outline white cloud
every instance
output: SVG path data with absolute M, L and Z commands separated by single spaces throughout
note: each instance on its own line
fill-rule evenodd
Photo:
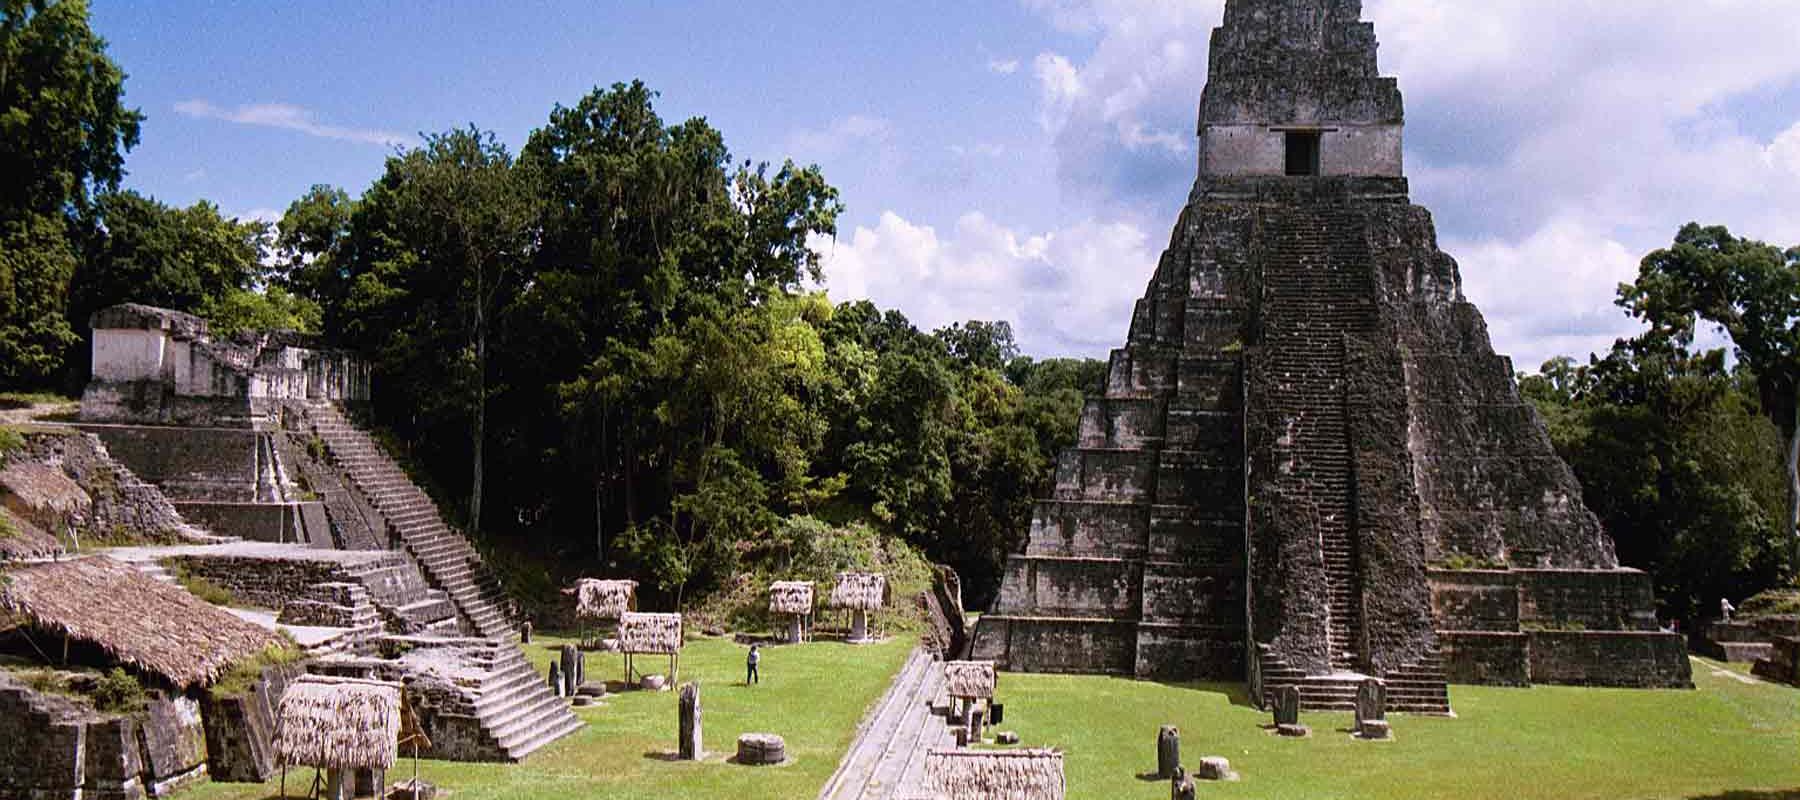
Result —
M 1773 166 L 1786 169 L 1796 177 L 1800 177 L 1800 122 L 1798 122 L 1775 139 L 1765 151 L 1765 159 Z
M 392 146 L 406 145 L 411 139 L 400 134 L 375 129 L 353 128 L 325 124 L 318 121 L 314 112 L 297 106 L 275 103 L 247 104 L 228 109 L 201 99 L 190 99 L 175 104 L 174 109 L 177 113 L 196 118 L 222 120 L 232 123 L 297 131 L 315 137 L 344 141 Z
M 888 144 L 893 131 L 891 123 L 884 118 L 855 114 L 834 120 L 822 129 L 799 129 L 788 136 L 787 150 L 793 157 L 811 160 L 835 157 L 861 147 L 879 147 Z
M 1023 349 L 1034 354 L 1071 353 L 1100 356 L 1124 342 L 1134 301 L 1141 295 L 1155 263 L 1147 235 L 1131 224 L 1087 221 L 1058 231 L 1038 233 L 1017 231 L 974 211 L 962 215 L 946 235 L 888 210 L 873 228 L 862 226 L 836 241 L 816 241 L 834 300 L 868 298 L 885 308 L 898 308 L 923 330 L 972 319 L 1011 321 Z
M 1010 75 L 1016 72 L 1020 66 L 1020 61 L 1017 59 L 999 59 L 990 59 L 987 66 L 990 71 L 997 74 Z
M 1496 351 L 1512 356 L 1517 367 L 1532 370 L 1555 355 L 1581 355 L 1608 349 L 1616 339 L 1633 335 L 1642 327 L 1612 303 L 1619 285 L 1636 278 L 1639 258 L 1630 248 L 1572 217 L 1553 220 L 1520 241 L 1487 238 L 1471 241 L 1445 240 L 1443 247 L 1458 258 L 1466 296 L 1482 310 Z
M 1398 77 L 1407 101 L 1407 161 L 1415 200 L 1434 208 L 1447 251 L 1461 259 L 1471 298 L 1484 308 L 1499 348 L 1512 351 L 1523 367 L 1559 352 L 1580 356 L 1634 330 L 1632 321 L 1612 305 L 1616 282 L 1633 278 L 1640 255 L 1667 243 L 1681 224 L 1691 220 L 1729 225 L 1737 233 L 1783 244 L 1800 242 L 1800 81 L 1800 20 L 1791 0 L 1571 0 L 1550 5 L 1522 0 L 1464 3 L 1441 0 L 1371 0 L 1363 6 L 1381 41 L 1381 73 Z M 1223 0 L 1176 4 L 1159 0 L 1023 0 L 1059 32 L 1087 37 L 1092 46 L 1038 56 L 1038 113 L 1056 157 L 1058 182 L 1078 207 L 1160 231 L 1194 176 L 1192 126 L 1206 74 L 1206 43 L 1222 17 Z
M 254 221 L 264 222 L 272 225 L 279 222 L 284 212 L 279 209 L 264 207 L 258 207 L 241 212 L 229 215 L 233 218 L 243 222 Z
M 1081 92 L 1081 84 L 1078 72 L 1072 63 L 1065 57 L 1057 53 L 1043 52 L 1034 58 L 1034 74 L 1038 82 L 1040 101 L 1040 124 L 1048 131 L 1053 132 L 1064 124 Z

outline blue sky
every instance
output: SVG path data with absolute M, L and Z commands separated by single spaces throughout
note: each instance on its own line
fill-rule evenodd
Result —
M 1193 118 L 1205 75 L 1206 35 L 1220 20 L 1222 0 L 994 0 L 990 2 L 826 3 L 135 3 L 95 0 L 94 25 L 128 73 L 127 100 L 147 113 L 142 144 L 128 156 L 128 186 L 180 205 L 205 197 L 233 215 L 272 217 L 315 182 L 362 190 L 397 142 L 474 122 L 516 147 L 557 102 L 571 103 L 592 87 L 640 77 L 658 91 L 665 120 L 705 115 L 741 158 L 819 162 L 848 204 L 836 241 L 819 241 L 833 298 L 870 297 L 928 327 L 968 318 L 1011 320 L 1027 353 L 1102 356 L 1119 342 L 1194 175 Z M 1551 355 L 1603 348 L 1633 328 L 1611 305 L 1613 285 L 1634 275 L 1636 260 L 1694 218 L 1786 245 L 1800 243 L 1800 24 L 1790 0 L 1368 0 L 1364 12 L 1382 41 L 1382 71 L 1399 77 L 1408 105 L 1407 161 L 1415 199 L 1436 212 L 1443 247 L 1461 262 L 1469 296 L 1485 309 L 1497 347 L 1528 367 Z

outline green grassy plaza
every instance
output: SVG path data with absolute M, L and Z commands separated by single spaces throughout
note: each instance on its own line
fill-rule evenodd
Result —
M 1458 718 L 1394 716 L 1392 742 L 1358 742 L 1347 735 L 1348 714 L 1304 714 L 1314 733 L 1309 739 L 1281 739 L 1262 730 L 1269 717 L 1245 703 L 1242 685 L 1173 685 L 1098 677 L 1003 674 L 999 690 L 1010 728 L 1028 744 L 1064 750 L 1071 799 L 1167 798 L 1167 784 L 1136 777 L 1154 769 L 1156 728 L 1171 723 L 1181 727 L 1183 760 L 1191 765 L 1204 755 L 1224 755 L 1244 778 L 1237 783 L 1201 785 L 1202 796 L 1228 798 L 1585 798 L 1767 800 L 1800 796 L 1800 691 L 1747 678 L 1743 668 L 1695 660 L 1696 691 L 1644 691 L 1542 687 L 1523 689 L 1453 686 L 1452 699 Z M 850 743 L 858 721 L 905 659 L 910 638 L 857 648 L 833 642 L 764 648 L 762 685 L 742 686 L 745 648 L 724 638 L 690 641 L 682 657 L 682 679 L 701 681 L 707 758 L 702 764 L 667 761 L 676 743 L 676 693 L 626 693 L 577 712 L 588 726 L 516 765 L 422 762 L 421 774 L 461 800 L 714 797 L 735 800 L 814 797 Z M 739 732 L 777 732 L 786 738 L 792 764 L 771 768 L 740 767 L 725 761 Z M 271 785 L 210 784 L 186 796 L 207 800 L 275 797 Z M 618 655 L 589 653 L 589 678 L 618 679 L 623 663 Z M 526 649 L 541 670 L 566 638 L 542 635 Z M 303 795 L 312 771 L 299 769 L 289 775 L 289 793 Z M 411 777 L 411 762 L 402 759 L 390 780 Z M 645 658 L 639 668 L 661 670 L 664 661 Z

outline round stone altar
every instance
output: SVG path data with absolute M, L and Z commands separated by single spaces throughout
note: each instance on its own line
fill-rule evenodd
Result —
M 737 738 L 737 760 L 740 764 L 758 766 L 780 764 L 786 760 L 784 739 L 779 735 L 763 733 L 746 733 Z

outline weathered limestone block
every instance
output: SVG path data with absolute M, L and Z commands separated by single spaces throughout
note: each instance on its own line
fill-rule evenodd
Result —
M 1233 772 L 1227 758 L 1216 756 L 1208 756 L 1202 758 L 1196 773 L 1201 780 L 1228 781 L 1237 780 L 1237 774 Z

